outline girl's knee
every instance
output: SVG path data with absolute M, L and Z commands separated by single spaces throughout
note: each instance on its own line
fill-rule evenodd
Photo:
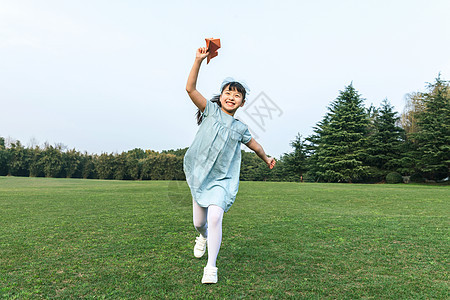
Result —
M 208 209 L 208 226 L 218 226 L 222 224 L 223 214 L 224 213 L 223 209 L 217 206 L 211 205 Z
M 199 206 L 195 201 L 194 199 L 193 201 L 193 223 L 195 228 L 198 229 L 205 227 L 207 220 L 207 209 Z
M 198 230 L 204 228 L 206 225 L 206 220 L 198 220 L 194 219 L 193 222 L 194 227 Z

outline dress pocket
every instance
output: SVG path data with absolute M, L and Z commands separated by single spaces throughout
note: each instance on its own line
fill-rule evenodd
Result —
M 240 141 L 242 137 L 240 133 L 236 131 L 232 130 L 230 130 L 230 138 L 234 141 Z

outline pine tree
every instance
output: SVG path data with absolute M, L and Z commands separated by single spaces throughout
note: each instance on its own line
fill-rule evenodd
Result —
M 346 87 L 329 107 L 329 111 L 324 118 L 314 129 L 315 134 L 306 139 L 312 144 L 308 148 L 312 153 L 310 160 L 311 170 L 308 177 L 312 175 L 316 180 L 330 182 L 349 182 L 360 181 L 364 177 L 368 167 L 363 165 L 364 149 L 366 142 L 366 137 L 368 122 L 368 117 L 363 104 L 363 100 L 351 84 Z
M 431 179 L 438 180 L 449 176 L 450 164 L 450 91 L 448 81 L 441 80 L 439 75 L 434 84 L 428 84 L 428 92 L 424 94 L 425 109 L 417 115 L 418 121 L 418 131 L 412 135 L 417 147 L 417 165 L 420 171 L 427 177 Z
M 295 140 L 291 141 L 290 146 L 294 148 L 294 151 L 290 153 L 285 153 L 282 158 L 285 165 L 285 171 L 288 174 L 284 174 L 290 178 L 296 181 L 300 181 L 301 176 L 303 176 L 306 170 L 306 158 L 307 160 L 306 146 L 304 140 L 300 134 L 297 134 Z
M 405 133 L 403 129 L 397 125 L 400 119 L 397 113 L 389 103 L 386 98 L 382 103 L 380 108 L 376 110 L 373 120 L 373 125 L 370 133 L 368 137 L 368 145 L 366 151 L 367 155 L 365 160 L 366 164 L 381 172 L 379 173 L 385 175 L 390 171 L 398 171 L 401 166 L 402 150 L 402 145 L 405 139 Z

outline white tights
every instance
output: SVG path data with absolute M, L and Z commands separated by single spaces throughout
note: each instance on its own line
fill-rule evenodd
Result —
M 199 206 L 197 202 L 193 199 L 193 222 L 196 229 L 203 237 L 207 238 L 208 258 L 207 266 L 216 267 L 216 261 L 220 247 L 222 238 L 222 222 L 224 211 L 221 207 L 215 205 L 211 205 L 207 208 Z

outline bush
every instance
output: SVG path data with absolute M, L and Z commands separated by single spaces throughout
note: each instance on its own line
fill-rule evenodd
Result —
M 378 183 L 383 181 L 385 177 L 386 173 L 386 171 L 379 170 L 378 168 L 374 167 L 369 167 L 366 171 L 365 175 L 362 179 L 361 182 L 368 183 Z
M 425 182 L 425 178 L 420 174 L 419 173 L 415 173 L 410 176 L 410 182 L 417 183 L 423 183 Z
M 395 172 L 390 172 L 392 173 L 388 173 L 386 177 L 386 183 L 392 184 L 403 183 L 403 178 L 399 173 Z
M 311 173 L 313 172 L 308 172 L 310 171 L 306 172 L 307 173 L 303 175 L 303 181 L 306 182 L 316 182 L 317 178 Z

